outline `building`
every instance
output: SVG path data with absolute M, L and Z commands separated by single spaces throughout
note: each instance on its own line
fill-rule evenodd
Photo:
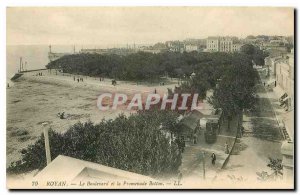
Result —
M 186 49 L 185 50 L 186 52 L 195 51 L 197 46 L 197 51 L 203 51 L 206 47 L 206 39 L 186 39 L 182 42 L 184 43 Z M 188 47 L 187 49 L 186 47 L 187 45 Z M 190 46 L 192 47 L 189 47 Z
M 238 38 L 236 37 L 208 37 L 207 40 L 207 46 L 206 51 L 211 52 L 227 52 L 225 53 L 234 52 L 239 52 L 243 44 L 239 42 Z
M 229 37 L 222 37 L 220 38 L 219 39 L 219 51 L 222 52 L 232 52 L 233 39 Z
M 269 67 L 268 68 L 268 75 L 275 76 L 276 76 L 276 66 L 279 62 L 280 64 L 280 61 L 285 61 L 285 58 L 284 60 L 283 55 L 281 55 L 273 57 L 269 56 L 264 59 L 265 63 L 265 66 Z
M 240 52 L 241 48 L 244 44 L 238 43 L 236 43 L 232 45 L 232 52 Z
M 282 101 L 285 105 L 287 110 L 291 110 L 294 109 L 294 54 L 290 54 L 286 56 L 284 60 L 283 59 L 278 61 L 276 64 L 276 72 L 275 70 L 276 78 L 276 82 L 278 86 L 279 87 L 283 90 L 286 95 Z
M 187 44 L 186 43 L 185 47 L 184 47 L 186 52 L 198 51 L 198 46 L 197 45 Z
M 209 52 L 219 52 L 219 43 L 220 45 L 219 41 L 219 37 L 208 37 L 207 40 L 207 46 L 206 50 Z
M 200 119 L 204 117 L 205 115 L 201 112 L 197 110 L 194 110 L 192 111 L 183 117 L 181 121 L 180 120 L 180 125 L 183 127 L 181 133 L 180 131 L 180 135 L 184 137 L 185 141 L 192 141 L 193 139 L 194 134 L 197 134 L 200 130 Z
M 95 163 L 74 158 L 62 155 L 60 155 L 57 157 L 34 177 L 34 181 L 35 180 L 39 181 L 42 188 L 65 188 L 66 185 L 54 186 L 49 185 L 49 181 L 64 181 L 60 183 L 63 184 L 68 183 L 70 188 L 91 188 L 95 189 L 104 188 L 108 186 L 103 185 L 101 186 L 97 185 L 83 186 L 79 186 L 79 182 L 100 182 L 105 183 L 113 181 L 124 181 L 133 182 L 144 181 L 142 182 L 156 181 L 155 179 L 147 176 L 123 170 Z
M 166 45 L 169 51 L 177 52 L 181 52 L 181 54 L 184 50 L 184 44 L 182 42 L 178 41 L 168 41 L 167 40 Z
M 283 126 L 283 131 L 285 135 L 284 138 L 286 139 L 283 143 L 281 148 L 281 152 L 283 156 L 283 162 L 282 160 L 283 170 L 283 177 L 285 181 L 290 181 L 294 179 L 294 130 L 295 132 L 294 125 L 294 54 L 292 49 L 292 52 L 286 55 L 281 56 L 275 60 L 275 76 L 276 82 L 275 86 L 274 91 L 279 97 L 280 106 L 284 108 L 285 112 L 280 115 Z

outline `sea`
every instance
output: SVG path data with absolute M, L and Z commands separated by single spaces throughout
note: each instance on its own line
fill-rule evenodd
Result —
M 49 45 L 6 45 L 6 82 L 11 83 L 10 79 L 16 72 L 17 74 L 20 64 L 20 59 L 22 56 L 23 65 L 24 69 L 31 70 L 36 69 L 40 69 L 44 68 L 49 63 L 48 54 L 50 50 Z M 74 53 L 74 46 L 75 48 L 75 52 L 79 52 L 82 49 L 94 49 L 117 48 L 121 48 L 132 47 L 133 45 L 122 44 L 104 45 L 96 44 L 98 45 L 51 45 L 51 51 L 54 53 Z M 149 45 L 151 44 L 135 44 L 138 46 L 142 46 Z M 26 61 L 26 67 L 24 66 Z
M 23 65 L 24 69 L 30 70 L 35 69 L 40 69 L 44 68 L 49 62 L 48 55 L 49 49 L 49 45 L 7 45 L 6 50 L 6 77 L 7 82 L 10 82 L 10 78 L 16 73 L 17 73 L 20 65 L 20 59 L 22 56 Z M 74 53 L 74 45 L 51 45 L 51 51 L 55 53 Z M 75 45 L 75 52 L 79 52 L 83 48 L 101 49 L 116 46 L 114 45 Z M 26 67 L 24 66 L 26 61 Z

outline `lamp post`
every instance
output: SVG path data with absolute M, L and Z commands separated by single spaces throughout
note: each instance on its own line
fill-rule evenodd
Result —
M 51 158 L 50 147 L 49 141 L 48 128 L 45 127 L 47 125 L 42 125 L 44 126 L 44 132 L 43 130 L 44 138 L 45 146 L 46 158 L 47 164 L 48 166 L 51 162 Z
M 203 160 L 203 168 L 202 166 L 203 170 L 203 178 L 205 181 L 205 153 L 203 150 L 202 154 Z

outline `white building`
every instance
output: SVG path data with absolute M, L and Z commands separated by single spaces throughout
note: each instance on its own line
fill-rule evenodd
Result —
M 185 51 L 187 52 L 198 51 L 198 46 L 197 45 L 187 44 L 185 46 Z
M 206 51 L 211 52 L 228 52 L 226 53 L 233 52 L 239 52 L 243 44 L 239 43 L 238 38 L 234 37 L 208 37 L 207 40 L 207 46 Z

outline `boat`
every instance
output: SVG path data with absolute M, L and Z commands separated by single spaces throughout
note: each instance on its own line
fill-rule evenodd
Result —
M 23 75 L 23 73 L 15 73 L 13 77 L 12 76 L 11 80 L 14 81 Z
M 20 67 L 17 74 L 16 72 L 14 75 L 10 80 L 13 81 L 17 80 L 17 79 L 23 75 L 22 70 L 24 70 L 23 67 L 22 57 L 20 57 Z

